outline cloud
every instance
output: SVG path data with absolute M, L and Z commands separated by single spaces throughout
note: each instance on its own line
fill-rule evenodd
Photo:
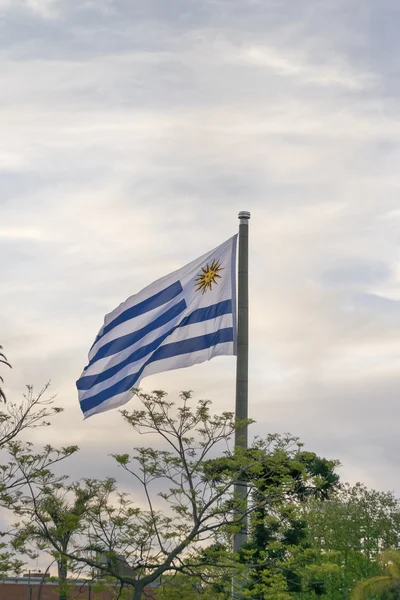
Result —
M 9 11 L 16 12 L 23 16 L 24 12 L 28 11 L 41 18 L 48 19 L 53 18 L 58 14 L 57 10 L 60 0 L 0 0 L 0 16 L 3 10 L 6 14 Z
M 308 85 L 312 84 L 324 86 L 337 86 L 347 88 L 350 90 L 361 90 L 369 87 L 374 84 L 377 77 L 371 73 L 361 73 L 355 70 L 352 72 L 348 66 L 338 64 L 334 65 L 319 64 L 315 64 L 305 61 L 301 61 L 296 57 L 290 57 L 286 56 L 276 49 L 266 46 L 249 46 L 239 50 L 236 55 L 236 61 L 250 67 L 259 67 L 268 69 L 284 77 L 292 77 L 297 79 L 301 85 Z

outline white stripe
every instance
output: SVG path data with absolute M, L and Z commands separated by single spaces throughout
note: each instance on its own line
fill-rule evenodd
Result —
M 142 379 L 150 375 L 180 368 L 184 368 L 189 366 L 207 361 L 216 356 L 229 355 L 234 355 L 234 342 L 225 342 L 203 350 L 195 352 L 172 357 L 151 363 L 145 368 L 140 379 L 135 386 L 138 387 Z
M 121 337 L 138 331 L 148 325 L 170 309 L 173 306 L 179 303 L 183 298 L 182 293 L 180 295 L 169 301 L 169 302 L 141 315 L 135 317 L 118 325 L 112 329 L 97 342 L 91 349 L 89 355 L 89 361 L 93 358 L 101 347 L 110 342 Z
M 232 313 L 227 313 L 229 314 L 222 315 L 213 319 L 187 325 L 186 326 L 177 328 L 161 345 L 162 346 L 184 340 L 213 333 L 221 329 L 232 327 Z
M 131 346 L 123 350 L 116 354 L 99 359 L 83 372 L 82 376 L 94 375 L 102 373 L 105 370 L 119 364 L 128 357 L 131 353 L 140 348 L 149 344 L 167 332 L 184 319 L 188 311 L 186 310 L 163 326 L 152 331 L 140 340 Z M 200 335 L 214 331 L 213 320 L 209 320 L 187 326 L 180 328 L 170 335 L 164 343 L 169 343 L 180 339 L 184 339 L 179 332 L 184 332 L 188 330 L 187 337 L 195 337 L 191 333 L 190 327 L 198 326 L 199 333 L 194 335 Z M 221 323 L 221 327 L 232 327 L 232 313 L 217 318 L 228 317 L 227 325 Z
M 91 415 L 99 413 L 108 411 L 112 409 L 117 408 L 127 403 L 132 398 L 133 394 L 131 390 L 127 390 L 129 391 L 124 392 L 106 400 L 100 405 L 93 408 L 89 410 L 84 413 L 84 417 L 85 419 Z
M 155 374 L 181 368 L 185 368 L 195 364 L 199 364 L 217 356 L 230 355 L 234 355 L 234 346 L 233 342 L 226 342 L 212 347 L 212 348 L 199 351 L 195 353 L 173 357 L 152 363 L 147 366 L 138 382 L 134 386 L 139 387 L 141 381 L 146 377 Z M 98 413 L 105 412 L 126 404 L 134 395 L 130 389 L 105 401 L 101 404 L 89 410 L 85 414 L 85 418 Z
M 226 327 L 232 327 L 232 315 L 227 314 L 210 321 L 197 323 L 176 329 L 159 347 L 160 348 L 170 343 L 187 340 L 196 337 L 214 333 Z M 129 375 L 136 374 L 143 365 L 148 360 L 150 355 L 149 354 L 137 361 L 130 363 L 120 370 L 113 376 L 104 381 L 94 385 L 88 390 L 80 390 L 79 396 L 80 400 L 84 400 L 93 396 L 117 383 Z
M 149 344 L 166 333 L 181 321 L 185 313 L 180 313 L 179 315 L 161 327 L 153 330 L 132 345 L 116 354 L 102 358 L 93 363 L 87 370 L 82 373 L 82 376 L 95 375 L 100 373 L 109 368 L 119 364 L 130 355 L 134 351 Z

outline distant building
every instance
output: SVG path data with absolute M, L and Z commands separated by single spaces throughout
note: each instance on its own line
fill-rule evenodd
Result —
M 0 583 L 0 600 L 38 600 L 38 595 L 40 586 L 43 576 L 41 572 L 32 572 L 21 577 L 10 577 Z M 91 590 L 86 579 L 80 579 L 78 580 L 69 580 L 69 585 L 74 588 L 73 596 L 74 600 L 114 600 L 114 590 L 105 590 L 100 592 Z M 48 580 L 47 575 L 42 587 L 42 594 L 41 600 L 56 600 L 58 592 L 58 584 Z M 151 600 L 156 600 L 155 591 L 154 587 L 149 587 L 145 589 L 146 599 Z

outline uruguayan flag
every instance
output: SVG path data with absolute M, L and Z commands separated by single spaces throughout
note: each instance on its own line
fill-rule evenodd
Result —
M 236 246 L 236 235 L 219 247 L 171 274 L 160 279 L 128 299 L 105 317 L 104 323 L 89 353 L 89 362 L 77 383 L 81 408 L 86 417 L 118 407 L 129 401 L 133 394 L 131 390 L 138 387 L 142 378 L 152 374 L 189 366 L 209 360 L 215 356 L 235 354 L 236 319 L 235 278 Z

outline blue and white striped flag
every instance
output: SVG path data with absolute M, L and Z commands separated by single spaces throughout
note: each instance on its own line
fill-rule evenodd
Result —
M 77 383 L 80 405 L 85 417 L 121 406 L 130 400 L 133 394 L 131 390 L 138 387 L 142 378 L 152 374 L 189 366 L 209 360 L 215 356 L 235 354 L 236 320 L 236 289 L 235 274 L 237 234 L 217 248 L 173 273 L 158 280 L 127 300 L 105 317 L 104 323 L 89 353 L 89 362 Z

